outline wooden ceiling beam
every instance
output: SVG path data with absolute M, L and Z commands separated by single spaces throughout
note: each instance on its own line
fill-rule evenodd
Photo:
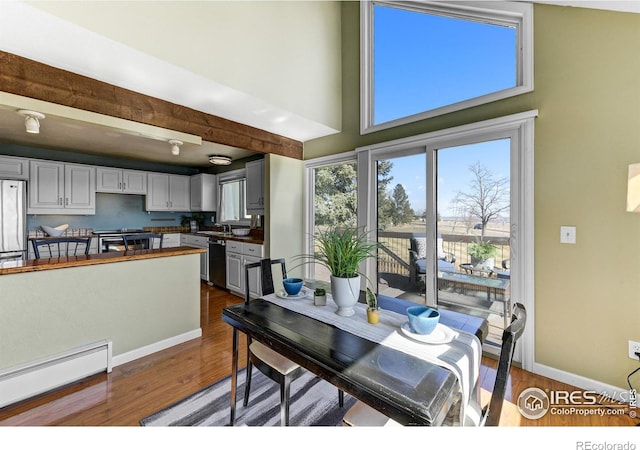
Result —
M 303 147 L 301 142 L 256 128 L 132 91 L 9 53 L 0 51 L 0 91 L 137 122 L 200 136 L 203 140 L 266 154 L 271 153 L 298 159 L 302 159 Z

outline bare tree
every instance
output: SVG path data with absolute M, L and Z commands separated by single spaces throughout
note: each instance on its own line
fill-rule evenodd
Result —
M 463 206 L 469 215 L 477 218 L 481 224 L 481 241 L 484 241 L 485 229 L 489 221 L 510 208 L 510 186 L 509 179 L 505 177 L 496 179 L 493 173 L 478 161 L 469 167 L 469 171 L 473 174 L 473 178 L 469 184 L 470 190 L 467 192 L 458 191 L 454 201 L 458 204 Z

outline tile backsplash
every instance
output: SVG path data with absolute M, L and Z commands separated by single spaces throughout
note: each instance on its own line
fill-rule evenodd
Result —
M 30 233 L 38 231 L 42 232 L 39 225 L 45 225 L 53 227 L 64 224 L 69 224 L 69 231 L 86 229 L 103 230 L 126 228 L 137 228 L 163 226 L 167 227 L 180 226 L 182 215 L 191 215 L 191 212 L 163 212 L 159 211 L 149 212 L 145 210 L 145 196 L 141 195 L 96 193 L 96 215 L 27 215 L 27 229 Z M 205 213 L 205 224 L 210 224 L 212 213 Z

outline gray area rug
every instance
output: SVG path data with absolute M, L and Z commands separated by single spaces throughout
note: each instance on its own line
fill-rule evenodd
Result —
M 227 377 L 172 405 L 141 420 L 141 426 L 225 426 L 229 424 L 230 414 L 230 394 L 231 378 Z M 290 402 L 290 426 L 340 426 L 345 412 L 356 402 L 354 398 L 345 393 L 344 408 L 338 406 L 338 388 L 308 372 L 291 383 Z M 245 370 L 239 371 L 236 410 L 236 425 L 259 426 L 280 426 L 280 398 L 279 385 L 254 368 L 249 403 L 246 408 L 242 406 L 244 391 Z

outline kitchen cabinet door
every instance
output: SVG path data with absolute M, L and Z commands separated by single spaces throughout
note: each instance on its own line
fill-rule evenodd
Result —
M 174 211 L 189 211 L 190 207 L 190 181 L 188 176 L 174 175 L 169 175 L 169 210 Z
M 65 175 L 64 179 L 65 183 L 65 209 L 84 210 L 93 210 L 95 214 L 95 168 L 89 166 L 65 164 Z
M 105 167 L 98 167 L 96 170 L 96 192 L 118 193 L 122 192 L 122 169 L 117 169 Z
M 50 161 L 38 160 L 30 160 L 29 181 L 30 179 L 28 214 L 77 214 L 90 215 L 95 214 L 95 167 L 75 164 L 67 164 Z
M 24 158 L 4 156 L 0 156 L 0 178 L 18 179 L 27 180 L 29 176 L 29 159 Z
M 241 254 L 227 252 L 226 257 L 226 283 L 228 289 L 237 293 L 243 293 L 243 284 L 244 270 L 242 262 L 243 258 Z
M 198 174 L 190 177 L 190 211 L 216 211 L 217 207 L 218 188 L 217 181 L 217 176 L 212 174 Z
M 171 248 L 180 247 L 181 245 L 181 234 L 179 233 L 164 233 L 163 236 L 163 248 Z
M 33 214 L 42 213 L 46 214 L 48 210 L 58 210 L 64 208 L 64 164 L 51 161 L 38 161 L 32 160 L 30 163 L 30 176 L 28 213 Z
M 127 194 L 131 194 L 146 195 L 147 191 L 147 179 L 146 172 L 141 171 L 127 170 L 122 170 L 122 192 Z
M 167 174 L 150 173 L 147 180 L 148 186 L 146 201 L 146 209 L 149 211 L 169 211 L 169 178 Z
M 146 172 L 104 167 L 98 167 L 96 170 L 96 188 L 97 192 L 114 193 L 121 193 L 146 195 Z
M 264 160 L 259 160 L 257 161 L 252 161 L 245 164 L 246 174 L 246 206 L 248 214 L 257 215 L 264 215 Z
M 243 281 L 249 286 L 249 293 L 251 298 L 259 298 L 262 294 L 261 287 L 260 268 L 255 269 L 251 269 L 249 273 L 249 279 Z M 260 262 L 261 258 L 245 256 L 244 258 L 243 265 Z M 246 275 L 244 269 L 243 270 L 243 275 Z
M 188 176 L 162 174 L 160 173 L 149 173 L 147 180 L 146 210 L 151 211 L 189 211 L 189 200 L 190 188 Z

